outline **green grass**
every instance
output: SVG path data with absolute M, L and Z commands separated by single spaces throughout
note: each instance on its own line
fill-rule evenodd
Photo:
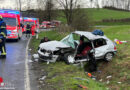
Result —
M 96 25 L 129 25 L 130 23 L 130 22 L 117 22 L 115 23 L 111 22 L 107 22 L 109 23 L 105 22 L 106 23 L 101 22 L 103 19 L 119 19 L 130 18 L 130 12 L 123 11 L 119 11 L 106 9 L 96 9 L 92 8 L 94 9 L 86 8 L 88 9 L 82 9 L 87 13 L 88 13 L 90 20 L 95 21 L 93 22 L 98 22 L 100 23 L 96 23 Z M 63 22 L 64 23 L 66 23 L 66 20 L 64 14 L 61 12 L 59 12 L 61 16 L 62 17 L 57 17 L 57 20 L 59 20 Z
M 104 84 L 97 82 L 93 80 L 88 77 L 87 78 L 87 74 L 85 74 L 83 69 L 82 68 L 71 65 L 67 65 L 63 62 L 56 62 L 58 63 L 50 64 L 48 65 L 47 72 L 49 72 L 48 75 L 48 79 L 47 77 L 46 83 L 48 83 L 54 86 L 51 88 L 55 88 L 57 90 L 83 90 L 81 89 L 74 84 L 77 84 L 82 85 L 87 87 L 90 90 L 106 90 L 106 88 Z M 88 80 L 77 80 L 73 78 L 75 78 L 78 77 L 83 78 Z M 47 64 L 42 64 L 45 65 Z
M 115 22 L 117 23 L 113 22 L 98 22 L 93 25 L 98 26 L 111 26 L 124 25 L 130 25 L 130 22 Z
M 103 9 L 86 9 L 86 12 L 90 13 L 88 14 L 91 15 L 92 19 L 95 21 L 100 21 L 104 19 L 117 19 L 130 18 L 130 12 L 120 11 L 113 10 Z

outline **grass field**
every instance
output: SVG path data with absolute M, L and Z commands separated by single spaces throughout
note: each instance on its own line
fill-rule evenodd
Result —
M 86 9 L 86 13 L 87 11 L 91 16 L 91 18 L 95 21 L 100 21 L 104 19 L 117 19 L 130 18 L 130 12 L 120 11 L 113 10 L 105 9 Z
M 93 25 L 98 26 L 113 26 L 126 25 L 130 25 L 130 22 L 98 22 Z
M 129 25 L 130 23 L 130 22 L 115 22 L 117 23 L 113 22 L 106 22 L 108 23 L 104 22 L 106 23 L 101 22 L 103 19 L 119 19 L 130 18 L 130 12 L 123 11 L 119 11 L 106 9 L 96 9 L 92 8 L 94 9 L 82 9 L 87 13 L 88 13 L 90 20 L 94 21 L 95 22 L 100 22 L 98 23 L 94 24 L 97 25 L 110 25 L 108 26 L 113 25 Z M 64 23 L 66 23 L 66 20 L 63 13 L 61 13 L 61 16 L 63 17 L 61 17 L 56 18 Z
M 113 61 L 109 63 L 103 62 L 98 62 L 98 70 L 102 72 L 100 73 L 97 72 L 91 73 L 97 77 L 97 81 L 95 81 L 88 77 L 87 76 L 84 72 L 84 69 L 82 68 L 71 65 L 67 65 L 63 62 L 58 62 L 51 64 L 47 65 L 46 63 L 42 63 L 39 65 L 44 66 L 46 66 L 42 69 L 45 70 L 47 73 L 48 71 L 48 77 L 47 75 L 46 83 L 50 83 L 48 84 L 52 86 L 51 87 L 57 90 L 80 90 L 80 88 L 73 84 L 81 84 L 88 87 L 88 90 L 106 90 L 106 88 L 110 88 L 110 90 L 130 90 L 130 59 L 129 61 L 130 57 L 130 26 L 128 25 L 123 25 L 121 26 L 110 26 L 98 29 L 102 29 L 105 33 L 111 40 L 114 40 L 116 38 L 120 40 L 127 40 L 128 42 L 129 43 L 118 45 L 117 46 L 118 52 L 117 56 L 113 59 Z M 33 39 L 32 38 L 31 48 L 36 52 L 38 46 L 41 38 L 45 36 L 49 37 L 49 39 L 54 40 L 60 40 L 66 35 L 61 35 L 55 31 L 50 31 L 48 32 L 44 32 L 39 34 L 40 38 L 39 40 Z M 74 77 L 78 77 L 85 78 L 89 80 L 89 83 L 85 81 L 75 80 Z M 109 80 L 107 80 L 106 77 L 110 75 L 113 77 L 110 80 L 109 78 L 110 83 L 108 84 L 105 83 Z M 100 79 L 102 79 L 102 82 L 99 82 Z M 121 82 L 121 84 L 117 83 L 120 82 Z

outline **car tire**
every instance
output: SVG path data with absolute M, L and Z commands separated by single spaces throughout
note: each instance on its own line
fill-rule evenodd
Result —
M 74 54 L 66 53 L 64 56 L 64 60 L 66 64 L 71 64 L 73 63 L 70 63 L 69 58 L 74 56 L 72 55 Z
M 108 62 L 112 61 L 113 56 L 114 56 L 112 52 L 110 52 L 106 54 L 104 58 L 104 60 Z

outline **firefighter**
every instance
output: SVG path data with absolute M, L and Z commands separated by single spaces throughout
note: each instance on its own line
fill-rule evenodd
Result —
M 30 37 L 31 31 L 31 27 L 29 23 L 27 23 L 26 30 L 26 37 L 30 36 L 28 37 Z
M 5 58 L 6 58 L 6 49 L 5 45 L 7 33 L 6 26 L 6 24 L 3 20 L 2 16 L 0 14 L 0 46 L 1 56 L 0 57 Z
M 32 36 L 36 35 L 35 34 L 35 28 L 36 28 L 34 24 L 32 24 L 31 27 Z

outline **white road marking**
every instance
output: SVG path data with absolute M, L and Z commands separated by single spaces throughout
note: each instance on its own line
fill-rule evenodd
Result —
M 31 38 L 32 37 L 30 37 L 27 44 L 26 49 L 26 55 L 25 60 L 26 58 L 25 63 L 25 90 L 31 90 L 30 85 L 30 81 L 29 72 L 28 59 L 28 53 L 29 45 Z

